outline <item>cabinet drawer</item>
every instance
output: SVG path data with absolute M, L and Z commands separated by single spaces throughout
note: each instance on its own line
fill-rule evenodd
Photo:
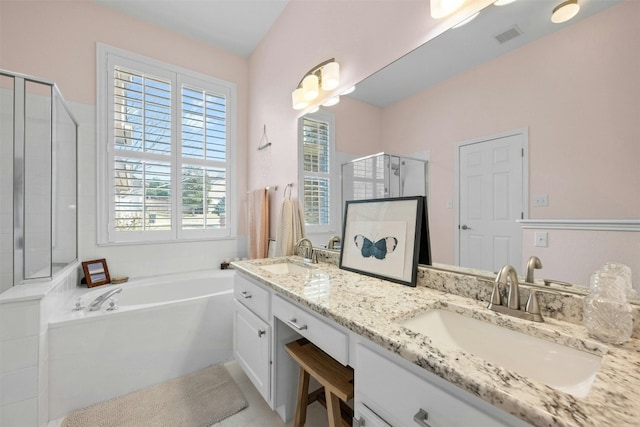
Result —
M 237 300 L 256 314 L 265 321 L 269 322 L 270 312 L 270 292 L 266 289 L 242 276 L 241 274 L 235 274 L 234 291 L 234 295 Z
M 357 401 L 366 405 L 389 424 L 395 426 L 411 426 L 452 427 L 481 426 L 485 427 L 502 426 L 522 426 L 527 424 L 520 420 L 461 390 L 451 393 L 425 378 L 420 377 L 376 352 L 362 345 L 357 346 L 357 365 L 355 382 Z
M 319 318 L 314 315 L 307 309 L 302 308 L 276 295 L 273 301 L 273 315 L 278 318 L 301 335 L 308 339 L 339 362 L 346 366 L 348 363 L 348 335 L 326 321 Z

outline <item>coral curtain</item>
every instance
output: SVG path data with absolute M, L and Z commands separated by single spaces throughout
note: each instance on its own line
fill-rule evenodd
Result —
M 294 254 L 295 245 L 301 238 L 305 237 L 304 222 L 303 215 L 300 204 L 297 199 L 289 197 L 284 199 L 281 209 L 276 237 L 276 243 L 275 256 L 286 256 Z
M 266 258 L 268 251 L 269 229 L 269 197 L 267 187 L 250 192 L 248 207 L 249 227 L 249 256 L 251 259 Z

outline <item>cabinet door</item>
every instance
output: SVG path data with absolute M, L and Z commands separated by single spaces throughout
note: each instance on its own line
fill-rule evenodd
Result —
M 266 401 L 270 403 L 270 357 L 269 355 L 271 331 L 269 325 L 258 317 L 237 301 L 234 301 L 235 305 L 234 316 L 234 356 L 237 361 L 243 370 Z

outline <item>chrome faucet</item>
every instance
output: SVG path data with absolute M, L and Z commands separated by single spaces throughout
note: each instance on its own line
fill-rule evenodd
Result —
M 531 256 L 528 261 L 527 266 L 527 271 L 526 275 L 525 282 L 530 283 L 534 283 L 534 270 L 543 268 L 541 261 L 538 257 L 534 256 Z
M 104 302 L 114 295 L 121 292 L 122 291 L 122 287 L 114 289 L 113 289 L 98 296 L 89 306 L 89 311 L 95 311 L 99 310 Z
M 538 304 L 536 290 L 530 289 L 529 297 L 523 311 L 520 307 L 519 284 L 516 269 L 510 265 L 504 265 L 499 272 L 495 280 L 490 302 L 488 308 L 497 312 L 514 316 L 520 318 L 540 322 L 544 321 L 541 315 L 540 308 Z M 503 304 L 502 297 L 500 293 L 500 284 L 509 285 L 506 305 Z
M 327 245 L 327 249 L 334 249 L 336 244 L 340 244 L 341 243 L 341 239 L 339 236 L 335 235 L 331 237 Z
M 491 304 L 496 303 L 502 305 L 502 298 L 499 289 L 499 284 L 509 285 L 507 300 L 507 307 L 513 309 L 520 310 L 519 293 L 519 285 L 516 269 L 510 265 L 504 265 L 499 272 L 495 280 L 495 283 L 491 298 Z
M 301 248 L 302 250 L 302 257 L 306 260 L 311 260 L 313 255 L 313 246 L 311 241 L 307 238 L 301 238 L 296 244 L 296 248 Z

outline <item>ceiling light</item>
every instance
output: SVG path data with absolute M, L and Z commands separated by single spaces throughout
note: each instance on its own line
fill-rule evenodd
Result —
M 319 64 L 307 72 L 296 88 L 292 93 L 292 105 L 294 109 L 301 110 L 309 107 L 312 103 L 316 104 L 323 103 L 328 106 L 330 102 L 334 102 L 333 105 L 340 101 L 338 96 L 336 101 L 333 98 L 329 100 L 325 100 L 332 90 L 336 89 L 340 83 L 339 79 L 340 67 L 336 60 L 332 58 Z
M 580 7 L 577 0 L 567 0 L 559 5 L 553 9 L 551 20 L 554 23 L 562 23 L 567 21 L 571 19 L 576 16 L 580 9 Z
M 503 6 L 511 3 L 517 0 L 496 0 L 493 4 L 497 6 Z
M 434 19 L 438 19 L 443 18 L 451 14 L 461 7 L 465 2 L 467 0 L 430 0 L 431 15 Z

